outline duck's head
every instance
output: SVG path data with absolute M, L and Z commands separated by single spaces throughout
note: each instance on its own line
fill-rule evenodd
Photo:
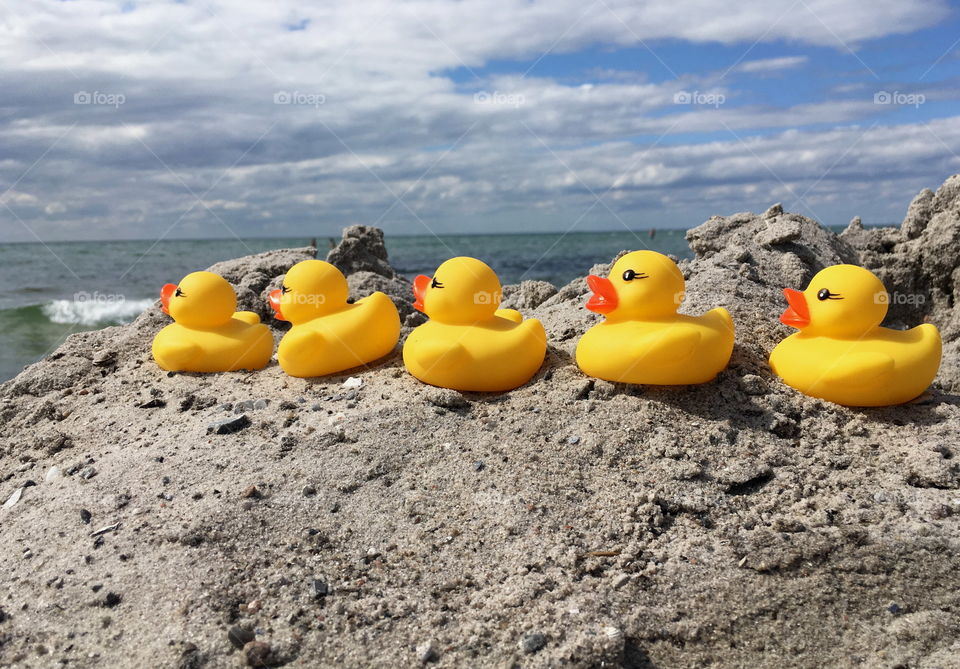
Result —
M 166 284 L 161 291 L 162 310 L 168 314 L 180 325 L 199 329 L 219 326 L 228 322 L 236 311 L 237 299 L 233 288 L 223 277 L 211 272 L 202 271 L 192 273 L 183 278 L 179 284 Z
M 286 274 L 281 289 L 271 291 L 269 301 L 277 319 L 289 321 L 294 324 L 308 321 L 343 308 L 349 295 L 349 290 L 346 279 L 340 270 L 328 262 L 312 259 L 295 264 Z
M 439 266 L 433 277 L 422 275 L 415 278 L 413 287 L 415 298 L 414 307 L 428 315 L 431 319 L 450 324 L 468 324 L 492 318 L 501 301 L 501 285 L 494 271 L 482 261 L 468 257 L 456 257 L 446 261 Z
M 685 284 L 683 276 L 676 263 L 666 256 L 653 251 L 644 250 L 628 253 L 615 262 L 607 278 L 591 275 L 587 277 L 588 284 L 593 293 L 586 305 L 587 309 L 617 320 L 661 318 L 675 314 L 683 298 Z
M 870 271 L 858 266 L 843 264 L 825 268 L 816 274 L 803 292 L 785 288 L 784 293 L 789 306 L 780 318 L 781 322 L 811 335 L 841 337 L 858 336 L 879 325 L 886 315 L 889 297 L 881 281 Z

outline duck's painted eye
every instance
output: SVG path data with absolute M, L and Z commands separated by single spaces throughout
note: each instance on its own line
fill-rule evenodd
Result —
M 175 292 L 175 297 L 185 297 L 185 295 L 179 287 L 178 287 Z
M 288 287 L 284 285 L 282 285 L 281 288 L 281 293 L 284 294 L 285 294 L 291 291 L 292 290 Z
M 629 268 L 628 270 L 624 271 L 622 275 L 623 280 L 628 282 L 637 279 L 643 279 L 648 278 L 648 275 L 642 272 L 638 272 Z
M 828 289 L 825 288 L 820 290 L 817 294 L 817 297 L 819 301 L 844 299 L 837 294 L 833 293 Z
M 431 286 L 433 288 L 442 288 L 444 287 L 442 283 L 440 282 L 435 278 L 432 279 Z

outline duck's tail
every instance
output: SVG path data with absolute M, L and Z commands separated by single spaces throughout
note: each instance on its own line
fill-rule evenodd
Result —
M 234 313 L 233 318 L 234 318 L 250 325 L 255 325 L 260 323 L 260 319 L 259 315 L 254 312 L 246 311 L 241 311 Z
M 932 349 L 942 351 L 942 339 L 939 331 L 937 327 L 930 323 L 924 323 L 908 331 L 918 333 L 918 338 Z
M 500 317 L 518 324 L 523 321 L 523 316 L 519 311 L 512 309 L 497 309 L 494 316 Z
M 724 307 L 717 307 L 705 313 L 704 318 L 710 319 L 725 327 L 732 333 L 734 332 L 734 324 L 730 313 Z

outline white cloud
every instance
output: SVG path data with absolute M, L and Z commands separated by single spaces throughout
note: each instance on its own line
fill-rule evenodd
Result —
M 692 218 L 762 200 L 784 189 L 750 149 L 788 183 L 813 184 L 861 128 L 831 129 L 790 134 L 784 128 L 846 124 L 891 111 L 872 104 L 873 82 L 863 95 L 845 91 L 836 100 L 790 104 L 772 98 L 759 105 L 720 75 L 729 63 L 716 63 L 714 73 L 669 73 L 669 61 L 655 75 L 605 69 L 590 85 L 522 74 L 470 77 L 491 60 L 535 59 L 546 52 L 570 52 L 592 44 L 658 48 L 658 39 L 731 44 L 780 41 L 845 49 L 864 40 L 932 25 L 947 11 L 941 0 L 879 0 L 866 9 L 858 0 L 744 1 L 719 11 L 705 0 L 528 3 L 524 0 L 327 3 L 310 7 L 290 0 L 243 3 L 140 2 L 129 12 L 120 1 L 88 0 L 58 3 L 18 3 L 4 6 L 0 30 L 0 73 L 5 85 L 0 107 L 0 184 L 21 183 L 35 201 L 4 199 L 42 237 L 148 236 L 180 219 L 174 237 L 226 221 L 242 234 L 288 233 L 369 221 L 421 232 L 420 218 L 437 229 L 468 229 L 494 212 L 505 229 L 520 223 L 567 226 L 607 188 L 617 211 L 675 212 Z M 949 150 L 919 124 L 869 130 L 871 142 L 888 141 L 892 157 L 864 139 L 804 199 L 833 198 L 845 187 L 858 193 L 842 206 L 881 206 L 861 185 L 876 180 L 903 202 L 917 185 L 935 185 L 954 164 L 958 137 L 952 119 L 934 124 Z M 762 74 L 802 66 L 805 55 L 745 61 L 738 70 Z M 0 209 L 0 239 L 21 235 L 23 230 Z M 722 104 L 676 104 L 677 93 L 699 93 Z M 583 223 L 610 225 L 600 205 Z M 773 134 L 741 143 L 732 133 L 747 137 L 762 130 Z
M 735 68 L 739 71 L 751 73 L 754 72 L 768 72 L 796 68 L 808 62 L 808 56 L 788 56 L 784 57 L 744 61 Z
M 0 195 L 0 204 L 9 205 L 36 205 L 39 201 L 37 197 L 31 194 L 10 189 Z
M 245 202 L 217 199 L 202 201 L 202 206 L 211 210 L 220 209 L 228 211 L 245 209 L 248 206 Z

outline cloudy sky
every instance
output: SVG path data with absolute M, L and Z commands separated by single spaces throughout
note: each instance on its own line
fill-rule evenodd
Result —
M 960 170 L 960 25 L 956 10 L 941 0 L 741 0 L 723 7 L 709 0 L 423 0 L 306 2 L 35 0 L 0 5 L 0 241 L 182 237 L 329 235 L 349 223 L 377 224 L 395 233 L 690 227 L 717 213 L 764 209 L 774 201 L 829 224 L 844 224 L 856 214 L 869 223 L 899 222 L 912 195 Z

